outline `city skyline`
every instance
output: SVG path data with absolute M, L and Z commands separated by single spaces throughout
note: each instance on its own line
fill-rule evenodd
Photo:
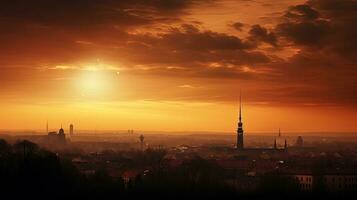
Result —
M 240 89 L 244 98 L 244 128 L 246 133 L 273 133 L 280 127 L 285 133 L 294 132 L 304 133 L 311 132 L 357 132 L 357 115 L 356 18 L 355 14 L 356 4 L 354 0 L 259 0 L 255 1 L 239 0 L 204 0 L 106 1 L 60 1 L 55 3 L 41 0 L 24 1 L 17 0 L 0 2 L 0 86 L 0 108 L 0 130 L 42 130 L 46 121 L 57 127 L 61 124 L 75 124 L 77 130 L 124 130 L 131 129 L 145 131 L 205 131 L 235 133 Z
M 137 199 L 208 199 L 347 199 L 357 195 L 357 0 L 1 0 L 0 6 L 0 185 L 2 196 L 14 199 Z

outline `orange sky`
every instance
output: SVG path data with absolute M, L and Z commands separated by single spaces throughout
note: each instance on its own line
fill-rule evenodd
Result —
M 64 1 L 54 2 L 39 0 L 32 1 L 14 0 L 0 4 L 0 108 L 0 129 L 44 129 L 47 119 L 54 128 L 72 123 L 79 129 L 92 130 L 117 130 L 122 129 L 173 131 L 211 131 L 234 132 L 236 127 L 239 91 L 243 94 L 243 119 L 245 130 L 249 132 L 272 132 L 280 128 L 286 132 L 331 131 L 356 132 L 357 110 L 356 26 L 356 2 L 349 0 L 289 0 L 197 0 L 113 1 L 105 0 L 98 2 L 91 0 Z

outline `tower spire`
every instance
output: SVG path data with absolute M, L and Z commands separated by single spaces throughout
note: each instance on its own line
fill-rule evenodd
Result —
M 241 92 L 240 90 L 239 103 L 239 122 L 242 122 L 242 103 Z
M 243 137 L 244 131 L 243 131 L 242 114 L 242 106 L 241 97 L 241 93 L 240 91 L 239 104 L 239 119 L 237 133 L 237 148 L 239 149 L 243 149 L 244 147 L 243 141 L 244 135 Z

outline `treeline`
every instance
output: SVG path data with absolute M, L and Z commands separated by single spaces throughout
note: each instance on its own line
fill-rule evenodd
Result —
M 92 198 L 107 196 L 121 196 L 125 191 L 122 179 L 114 180 L 104 171 L 99 170 L 94 174 L 90 176 L 83 176 L 70 161 L 60 159 L 55 153 L 42 149 L 37 145 L 28 141 L 21 141 L 11 145 L 4 140 L 0 140 L 0 185 L 1 195 L 11 196 L 16 199 L 19 197 L 33 197 L 47 199 L 63 197 L 77 197 Z

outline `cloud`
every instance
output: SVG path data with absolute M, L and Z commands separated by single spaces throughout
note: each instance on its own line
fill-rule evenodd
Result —
M 272 32 L 270 32 L 265 28 L 257 24 L 252 26 L 249 32 L 250 36 L 249 38 L 251 41 L 259 43 L 260 42 L 264 42 L 269 44 L 273 46 L 277 46 L 277 39 L 276 35 Z
M 231 25 L 231 26 L 237 30 L 239 31 L 243 31 L 242 30 L 244 26 L 244 24 L 240 22 L 236 22 Z
M 184 85 L 177 86 L 180 88 L 185 88 L 192 89 L 196 88 L 196 87 L 188 84 L 184 84 Z
M 189 25 L 183 25 L 181 30 L 179 29 L 172 29 L 169 33 L 160 35 L 162 45 L 166 45 L 168 47 L 172 47 L 176 49 L 195 50 L 227 50 L 246 49 L 250 48 L 249 44 L 245 43 L 238 37 L 216 32 L 210 31 L 201 31 L 193 26 Z
M 276 31 L 281 36 L 285 37 L 293 42 L 297 45 L 301 45 L 306 48 L 317 48 L 321 51 L 327 51 L 330 53 L 336 53 L 342 56 L 353 58 L 350 54 L 355 54 L 356 50 L 357 39 L 353 36 L 357 33 L 357 29 L 355 25 L 357 21 L 356 15 L 354 14 L 357 9 L 357 3 L 352 0 L 328 0 L 324 1 L 316 0 L 311 0 L 306 4 L 294 6 L 289 9 L 284 16 L 285 21 L 277 26 Z
M 114 24 L 124 26 L 129 26 L 146 24 L 156 20 L 160 20 L 168 16 L 174 16 L 198 1 L 200 0 L 153 0 L 149 1 L 141 0 L 122 0 L 118 1 L 112 0 L 78 0 L 74 1 L 68 0 L 63 0 L 59 1 L 53 0 L 34 0 L 30 1 L 22 0 L 13 0 L 9 1 L 2 1 L 0 5 L 0 16 L 8 20 L 21 21 L 48 26 L 72 27 L 77 26 L 81 27 L 86 26 L 109 24 Z
M 357 27 L 352 24 L 357 24 L 357 16 L 354 14 L 357 9 L 357 3 L 352 0 L 328 0 L 324 1 L 316 0 L 312 0 L 304 4 L 291 7 L 287 10 L 282 19 L 284 22 L 278 24 L 275 30 L 278 36 L 285 39 L 286 44 L 298 49 L 297 53 L 288 59 L 281 62 L 271 63 L 271 68 L 276 72 L 274 77 L 270 78 L 276 83 L 283 82 L 295 88 L 294 92 L 291 96 L 299 97 L 320 103 L 345 104 L 355 105 L 357 98 L 357 62 L 357 40 L 353 35 L 357 35 Z
M 285 17 L 289 18 L 290 19 L 302 21 L 309 20 L 315 20 L 319 17 L 319 13 L 314 9 L 309 6 L 310 5 L 302 4 L 304 5 L 299 5 L 293 6 L 286 12 Z
M 17 80 L 43 79 L 47 74 L 41 71 L 38 76 L 34 71 L 44 66 L 67 70 L 47 70 L 53 80 L 77 70 L 67 66 L 80 66 L 84 63 L 100 58 L 112 66 L 119 67 L 121 75 L 156 76 L 185 79 L 181 82 L 175 83 L 174 87 L 191 79 L 207 79 L 228 84 L 216 90 L 199 96 L 203 99 L 210 95 L 227 100 L 231 97 L 230 93 L 222 94 L 221 88 L 233 89 L 242 82 L 250 82 L 250 90 L 261 95 L 258 100 L 263 102 L 274 101 L 274 95 L 283 101 L 290 102 L 349 103 L 357 102 L 357 73 L 356 69 L 357 57 L 357 29 L 356 2 L 352 0 L 310 0 L 303 4 L 287 7 L 280 19 L 264 24 L 252 23 L 251 27 L 242 29 L 243 24 L 239 22 L 229 25 L 239 31 L 220 32 L 203 22 L 199 23 L 189 15 L 193 7 L 213 2 L 209 0 L 123 0 L 119 1 L 109 0 L 82 0 L 74 1 L 36 0 L 30 1 L 18 0 L 0 2 L 0 71 L 1 83 L 15 82 Z M 210 84 L 209 80 L 196 85 Z M 225 14 L 222 10 L 222 21 Z

